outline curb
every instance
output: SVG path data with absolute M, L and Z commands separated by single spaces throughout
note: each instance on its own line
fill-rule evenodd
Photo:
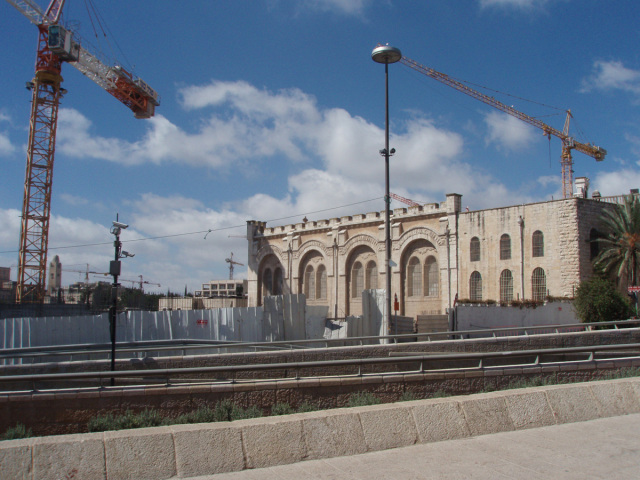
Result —
M 160 479 L 192 477 L 300 462 L 305 460 L 329 458 L 446 440 L 631 414 L 640 412 L 640 378 L 624 379 L 532 388 L 364 407 L 347 408 L 221 423 L 179 425 L 109 432 L 41 437 L 0 442 L 0 473 L 2 478 L 45 479 L 75 478 L 90 479 Z

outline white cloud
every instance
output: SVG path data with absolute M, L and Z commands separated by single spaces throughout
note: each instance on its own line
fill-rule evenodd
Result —
M 302 4 L 307 8 L 314 10 L 330 12 L 335 12 L 341 14 L 356 16 L 362 15 L 370 3 L 371 4 L 373 0 L 303 0 Z
M 594 61 L 592 74 L 587 78 L 582 81 L 581 92 L 589 92 L 595 90 L 620 90 L 632 93 L 637 95 L 640 94 L 640 70 L 635 70 L 625 67 L 621 61 Z
M 623 169 L 617 171 L 598 174 L 595 179 L 591 182 L 591 191 L 598 190 L 604 196 L 618 195 L 628 193 L 630 189 L 636 188 L 640 188 L 640 160 L 634 168 Z
M 61 193 L 58 197 L 68 205 L 79 206 L 87 205 L 90 203 L 88 199 L 81 197 L 65 193 Z
M 480 6 L 483 8 L 504 8 L 519 9 L 524 10 L 542 7 L 547 4 L 549 0 L 480 0 Z
M 516 151 L 525 147 L 533 141 L 535 136 L 532 128 L 518 119 L 504 113 L 492 111 L 485 116 L 485 122 L 488 128 L 488 136 L 485 143 L 490 144 L 494 143 L 507 150 L 512 151 Z
M 4 155 L 12 153 L 16 150 L 16 148 L 11 142 L 8 135 L 4 132 L 0 132 L 0 155 Z

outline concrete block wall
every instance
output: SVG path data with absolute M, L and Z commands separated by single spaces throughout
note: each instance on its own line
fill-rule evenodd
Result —
M 0 442 L 0 467 L 3 478 L 43 479 L 77 478 L 90 479 L 154 479 L 181 478 L 258 468 L 388 449 L 425 443 L 630 414 L 640 412 L 640 379 L 635 378 L 588 383 L 532 388 L 441 399 L 422 400 L 377 406 L 349 408 L 223 423 L 184 425 L 77 435 L 67 435 Z

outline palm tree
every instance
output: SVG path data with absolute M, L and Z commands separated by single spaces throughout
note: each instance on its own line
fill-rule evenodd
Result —
M 600 244 L 600 252 L 594 260 L 594 266 L 601 269 L 606 273 L 615 273 L 619 280 L 625 279 L 630 287 L 638 284 L 638 270 L 640 266 L 640 203 L 638 195 L 627 195 L 625 199 L 625 203 L 612 210 L 605 211 L 601 218 L 604 226 L 605 234 L 600 238 L 594 240 Z

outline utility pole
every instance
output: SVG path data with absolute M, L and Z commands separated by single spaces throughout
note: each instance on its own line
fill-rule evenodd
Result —
M 116 343 L 117 300 L 118 292 L 118 278 L 121 272 L 121 263 L 120 258 L 127 257 L 132 257 L 135 255 L 121 250 L 122 244 L 120 240 L 120 234 L 122 229 L 128 228 L 128 225 L 118 221 L 118 214 L 117 220 L 112 222 L 111 233 L 115 236 L 114 245 L 114 260 L 110 262 L 110 268 L 109 273 L 113 276 L 112 291 L 112 304 L 109 311 L 110 334 L 111 346 L 111 372 L 115 371 Z M 115 386 L 115 378 L 111 377 L 111 386 Z

